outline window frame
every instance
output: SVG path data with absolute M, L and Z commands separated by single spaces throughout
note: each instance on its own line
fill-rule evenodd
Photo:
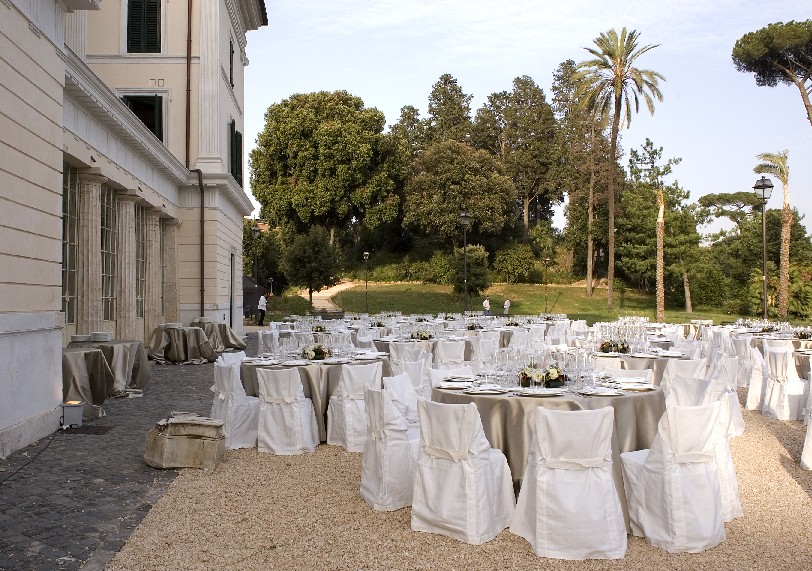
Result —
M 229 123 L 229 171 L 239 186 L 243 188 L 243 168 L 242 168 L 244 156 L 243 155 L 243 138 L 242 133 L 236 130 L 236 120 L 232 119 Z
M 123 88 L 115 90 L 115 94 L 135 117 L 160 141 L 166 146 L 169 147 L 169 103 L 171 96 L 171 91 L 168 89 L 140 88 Z M 160 108 L 161 112 L 161 135 L 156 134 L 144 124 L 141 120 L 132 110 L 127 103 L 127 99 L 135 97 L 153 97 L 160 98 L 161 102 Z
M 135 210 L 135 252 L 136 294 L 135 298 L 136 304 L 136 317 L 141 318 L 145 318 L 146 278 L 146 258 L 147 254 L 146 241 L 146 207 L 142 204 L 136 202 L 134 206 Z
M 128 54 L 159 54 L 163 52 L 163 21 L 164 9 L 162 0 L 127 0 L 126 9 L 122 10 L 124 19 L 124 31 L 123 36 L 124 52 Z M 141 21 L 137 23 L 141 27 L 137 46 L 135 40 L 136 33 L 131 27 L 135 25 L 133 12 L 140 6 L 141 13 L 137 16 Z M 150 7 L 156 11 L 154 24 L 147 22 Z M 149 36 L 149 25 L 153 25 L 158 29 L 154 30 L 154 42 Z
M 65 324 L 76 324 L 78 304 L 77 286 L 78 282 L 78 273 L 79 199 L 78 168 L 68 163 L 63 161 L 63 182 L 62 219 L 63 223 L 62 234 L 62 262 L 61 266 L 62 280 L 62 311 L 65 316 Z
M 101 189 L 100 204 L 101 259 L 102 285 L 101 297 L 102 309 L 102 320 L 107 321 L 116 321 L 117 310 L 118 250 L 118 201 L 115 190 L 104 182 Z

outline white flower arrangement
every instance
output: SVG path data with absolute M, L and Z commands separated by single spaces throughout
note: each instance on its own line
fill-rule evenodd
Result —
M 302 357 L 309 360 L 320 360 L 325 358 L 329 356 L 330 352 L 329 348 L 319 343 L 314 343 L 316 344 L 311 344 L 304 348 L 302 352 Z

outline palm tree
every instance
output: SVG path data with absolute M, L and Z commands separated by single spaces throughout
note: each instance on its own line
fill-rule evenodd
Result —
M 656 71 L 639 69 L 633 66 L 638 57 L 658 46 L 654 45 L 639 47 L 637 43 L 639 35 L 635 30 L 628 32 L 624 26 L 619 36 L 614 28 L 594 39 L 596 48 L 584 48 L 595 58 L 578 64 L 576 78 L 579 82 L 585 105 L 605 123 L 611 114 L 610 160 L 617 161 L 617 140 L 622 116 L 627 128 L 630 124 L 633 104 L 635 113 L 639 111 L 640 97 L 644 100 L 650 113 L 654 113 L 654 99 L 662 102 L 662 94 L 659 89 L 658 82 L 666 79 Z M 616 176 L 610 175 L 608 183 L 608 269 L 607 273 L 608 285 L 607 304 L 611 309 L 613 302 L 613 285 L 615 258 L 614 224 L 615 218 L 615 192 Z
M 756 174 L 770 174 L 781 182 L 783 189 L 783 202 L 781 218 L 781 242 L 779 272 L 778 315 L 781 320 L 786 319 L 788 308 L 790 249 L 790 241 L 793 218 L 789 196 L 789 185 L 788 150 L 784 150 L 777 153 L 762 153 L 756 156 L 761 162 L 753 169 Z

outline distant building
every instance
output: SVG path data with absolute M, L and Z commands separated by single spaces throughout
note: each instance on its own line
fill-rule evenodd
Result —
M 117 338 L 146 340 L 159 322 L 188 321 L 202 313 L 242 330 L 242 218 L 254 209 L 242 188 L 244 76 L 246 33 L 268 24 L 263 0 L 218 0 L 174 3 L 159 0 L 4 0 L 0 5 L 0 39 L 2 43 L 0 173 L 0 356 L 4 371 L 0 376 L 0 458 L 52 432 L 58 427 L 62 400 L 61 351 L 72 335 L 113 330 Z

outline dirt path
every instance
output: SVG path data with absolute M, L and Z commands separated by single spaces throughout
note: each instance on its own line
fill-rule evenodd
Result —
M 351 281 L 343 281 L 336 285 L 313 293 L 313 309 L 317 311 L 324 311 L 339 312 L 343 310 L 332 301 L 332 297 L 342 291 L 354 287 L 359 284 Z M 300 290 L 299 295 L 308 300 L 308 294 L 307 290 Z

